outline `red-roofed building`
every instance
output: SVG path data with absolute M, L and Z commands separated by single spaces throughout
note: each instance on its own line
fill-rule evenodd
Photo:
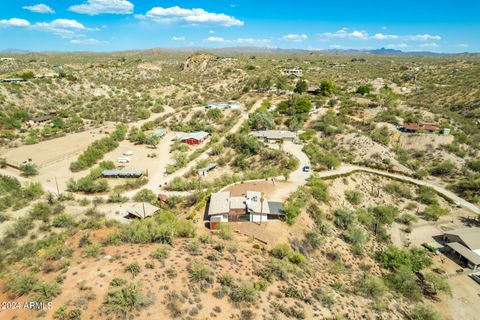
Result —
M 404 124 L 400 126 L 400 130 L 404 132 L 410 132 L 414 133 L 419 132 L 425 132 L 434 133 L 439 131 L 440 129 L 439 127 L 432 123 L 404 123 Z

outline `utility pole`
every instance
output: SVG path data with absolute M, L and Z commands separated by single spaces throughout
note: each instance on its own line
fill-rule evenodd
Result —
M 57 196 L 60 196 L 60 193 L 57 179 L 55 176 L 55 180 L 57 192 Z
M 142 201 L 143 213 L 143 217 L 145 220 L 146 213 L 145 215 L 145 210 L 144 201 Z

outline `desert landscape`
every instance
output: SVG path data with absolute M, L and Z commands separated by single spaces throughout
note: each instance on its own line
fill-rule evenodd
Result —
M 201 30 L 210 36 L 201 42 L 206 48 L 191 45 L 174 48 L 108 50 L 104 52 L 67 50 L 0 50 L 0 319 L 186 319 L 266 319 L 389 319 L 436 320 L 477 319 L 480 312 L 480 57 L 476 52 L 450 53 L 423 51 L 404 52 L 397 49 L 293 48 L 283 49 L 267 45 L 278 40 L 298 45 L 311 40 L 306 34 L 288 34 L 282 37 L 228 39 L 205 24 L 205 19 L 226 29 L 243 26 L 243 22 L 232 16 L 195 9 L 156 7 L 142 15 L 131 1 L 91 0 L 56 11 L 45 3 L 20 9 L 40 15 L 75 14 L 85 16 L 88 22 L 103 21 L 105 14 L 118 23 L 138 24 L 148 32 L 178 24 L 178 30 Z M 108 32 L 108 26 L 86 27 L 75 20 L 58 19 L 48 23 L 4 17 L 0 13 L 0 36 L 9 36 L 5 43 L 16 43 L 9 33 L 23 27 L 32 32 L 50 32 L 72 44 L 108 45 L 89 36 Z M 442 41 L 441 36 L 383 34 L 342 28 L 335 32 L 319 33 L 320 42 L 402 40 L 408 48 L 413 42 Z M 6 12 L 16 12 L 12 4 L 3 4 Z M 173 35 L 172 41 L 183 43 L 187 38 Z

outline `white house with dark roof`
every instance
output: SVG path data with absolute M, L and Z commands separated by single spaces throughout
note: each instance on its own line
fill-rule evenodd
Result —
M 251 131 L 250 135 L 258 139 L 266 141 L 279 141 L 277 140 L 291 141 L 295 140 L 298 136 L 297 132 L 290 131 L 286 130 L 264 130 L 262 131 Z
M 211 195 L 208 211 L 208 215 L 210 222 L 210 228 L 215 229 L 218 223 L 237 222 L 243 221 L 258 222 L 265 222 L 269 220 L 278 220 L 284 216 L 283 205 L 279 202 L 269 202 L 260 191 L 247 191 L 245 195 L 241 196 L 231 196 L 230 191 L 222 191 Z

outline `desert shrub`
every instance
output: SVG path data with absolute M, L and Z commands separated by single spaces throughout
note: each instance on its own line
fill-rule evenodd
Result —
M 160 261 L 164 261 L 168 256 L 169 254 L 169 247 L 166 245 L 160 245 L 156 247 L 156 248 L 151 254 L 150 256 Z
M 9 297 L 13 298 L 17 298 L 23 295 L 27 295 L 31 292 L 38 281 L 32 274 L 22 274 L 18 275 L 17 274 L 13 275 L 10 275 L 6 278 L 3 289 L 9 292 Z
M 312 178 L 306 185 L 310 187 L 312 196 L 317 200 L 320 201 L 324 202 L 328 201 L 328 185 L 322 180 L 318 178 Z
M 427 206 L 424 211 L 424 214 L 427 219 L 436 221 L 437 220 L 441 217 L 449 214 L 449 210 L 447 208 L 443 208 L 439 205 L 437 204 L 434 204 Z
M 22 164 L 19 168 L 22 173 L 23 176 L 28 177 L 38 175 L 38 167 L 36 164 L 30 163 L 24 163 L 26 164 Z
M 71 215 L 67 214 L 61 214 L 54 217 L 52 223 L 53 226 L 59 228 L 68 228 L 74 225 L 75 224 L 75 220 L 74 219 Z
M 230 293 L 229 298 L 235 303 L 251 302 L 255 302 L 256 301 L 258 297 L 258 293 L 254 286 L 251 282 L 247 281 L 243 281 L 238 287 L 234 287 Z
M 408 314 L 409 319 L 414 320 L 440 320 L 442 319 L 440 315 L 429 307 L 425 305 L 416 305 L 409 315 Z
M 420 188 L 419 186 L 418 194 L 416 200 L 426 205 L 437 204 L 436 195 L 435 191 L 431 188 L 426 186 L 421 186 Z
M 190 265 L 188 269 L 189 273 L 189 277 L 191 281 L 196 282 L 205 282 L 212 283 L 213 281 L 213 270 L 209 267 L 200 262 L 195 262 Z
M 396 182 L 392 182 L 385 185 L 384 188 L 385 191 L 395 196 L 403 198 L 409 199 L 413 198 L 409 188 L 406 186 L 400 183 Z
M 293 251 L 289 257 L 289 261 L 294 264 L 299 265 L 303 265 L 307 263 L 307 260 L 305 256 L 299 252 L 297 251 Z
M 38 220 L 48 221 L 49 217 L 51 214 L 51 206 L 46 202 L 37 202 L 39 203 L 35 203 L 29 213 L 32 218 Z
M 435 294 L 439 291 L 443 292 L 451 297 L 452 293 L 450 286 L 445 278 L 437 274 L 433 273 L 426 273 L 424 277 L 426 282 L 430 284 L 432 287 L 432 289 Z
M 315 288 L 312 292 L 312 297 L 321 303 L 323 307 L 330 309 L 334 304 L 335 300 L 332 293 L 330 291 L 319 289 L 321 288 Z
M 374 276 L 369 275 L 365 275 L 358 280 L 357 280 L 354 286 L 354 291 L 368 298 L 375 300 L 382 298 L 385 293 L 387 288 L 382 279 Z
M 138 202 L 146 202 L 154 204 L 157 202 L 157 197 L 154 192 L 148 189 L 142 189 L 136 193 L 132 199 Z
M 139 285 L 132 283 L 128 284 L 123 286 L 118 286 L 110 287 L 105 301 L 104 302 L 105 306 L 107 310 L 124 316 L 128 312 L 132 310 L 139 309 L 149 304 L 142 293 Z
M 33 301 L 43 302 L 47 302 L 51 301 L 54 297 L 58 296 L 61 292 L 60 288 L 59 288 L 58 284 L 57 284 L 53 282 L 49 282 L 39 281 L 33 286 L 32 291 L 32 297 Z
M 230 225 L 222 223 L 221 223 L 217 225 L 217 230 L 219 230 L 219 234 L 221 239 L 226 240 L 231 240 L 235 237 L 234 236 L 233 230 L 232 230 Z
M 100 252 L 101 244 L 97 242 L 92 242 L 92 243 L 85 245 L 82 248 L 82 253 L 83 253 L 85 257 L 97 257 Z
M 292 251 L 292 250 L 288 244 L 284 243 L 285 244 L 279 244 L 272 248 L 270 252 L 272 256 L 278 259 L 282 259 L 287 258 L 291 255 Z
M 356 219 L 355 216 L 354 212 L 351 211 L 347 209 L 338 209 L 334 211 L 334 222 L 336 226 L 342 228 L 342 229 L 346 229 L 354 223 Z
M 430 170 L 430 174 L 431 174 L 435 176 L 443 176 L 450 175 L 454 173 L 456 169 L 456 167 L 454 163 L 448 160 L 445 160 L 432 167 Z
M 70 168 L 71 172 L 77 172 L 88 168 L 94 165 L 107 153 L 113 150 L 118 146 L 119 142 L 125 139 L 125 136 L 128 129 L 126 125 L 122 124 L 117 126 L 115 130 L 107 137 L 101 139 L 94 142 L 79 156 L 77 160 L 71 163 Z
M 382 267 L 387 268 L 394 269 L 398 269 L 402 267 L 406 267 L 414 271 L 418 271 L 422 269 L 431 265 L 432 261 L 428 254 L 428 250 L 421 248 L 412 248 L 408 250 L 403 250 L 396 247 L 391 245 L 386 249 L 377 253 L 377 257 Z
M 385 281 L 389 288 L 409 299 L 414 300 L 419 300 L 422 294 L 422 290 L 417 282 L 417 277 L 407 266 L 403 266 L 388 274 L 384 277 Z
M 346 190 L 345 193 L 345 197 L 347 201 L 354 205 L 358 205 L 362 202 L 363 198 L 363 194 L 361 192 L 353 190 Z
M 234 284 L 234 280 L 233 276 L 229 273 L 228 272 L 220 276 L 217 280 L 222 286 L 230 287 Z
M 141 271 L 141 267 L 140 266 L 137 262 L 133 262 L 125 267 L 125 272 L 127 272 L 131 273 L 134 277 L 138 275 Z
M 416 216 L 406 213 L 399 218 L 399 222 L 400 222 L 409 226 L 417 222 L 418 220 L 418 218 Z
M 348 242 L 353 245 L 359 245 L 364 244 L 367 240 L 367 235 L 364 230 L 360 227 L 356 226 L 351 226 L 345 231 L 344 231 L 342 235 L 344 236 L 347 241 Z

